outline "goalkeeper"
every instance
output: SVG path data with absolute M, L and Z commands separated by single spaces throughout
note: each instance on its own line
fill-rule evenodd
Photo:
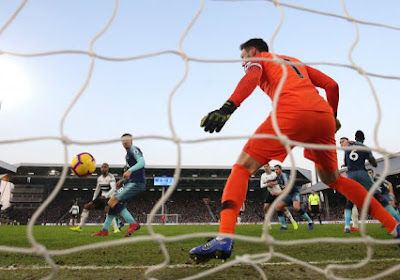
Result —
M 321 72 L 308 66 L 297 64 L 301 62 L 296 58 L 269 53 L 268 45 L 261 39 L 251 39 L 240 46 L 242 59 L 252 59 L 242 63 L 245 73 L 231 96 L 219 110 L 212 111 L 201 120 L 201 125 L 208 133 L 219 132 L 233 113 L 258 85 L 273 101 L 275 94 L 280 93 L 277 105 L 276 114 L 278 126 L 282 134 L 288 138 L 295 141 L 335 146 L 335 133 L 340 127 L 340 123 L 336 117 L 339 97 L 339 88 L 335 81 Z M 227 258 L 231 255 L 234 243 L 232 239 L 225 236 L 234 233 L 236 219 L 247 192 L 249 178 L 262 166 L 271 160 L 283 161 L 287 155 L 286 147 L 278 140 L 263 138 L 250 138 L 246 144 L 236 163 L 233 167 L 223 192 L 220 219 L 219 235 L 207 243 L 196 247 L 190 250 L 190 257 L 198 262 L 206 261 L 212 258 Z M 357 182 L 339 175 L 336 150 L 315 150 L 307 148 L 303 150 L 305 157 L 315 162 L 316 169 L 321 180 L 331 188 L 337 191 L 361 208 L 367 194 L 366 190 Z M 376 199 L 372 198 L 369 208 L 370 214 L 381 222 L 395 239 L 400 237 L 400 225 L 380 204 Z M 271 115 L 256 129 L 255 134 L 262 134 L 277 135 L 272 123 Z M 316 87 L 324 88 L 327 100 L 320 96 Z M 271 60 L 279 60 L 278 64 Z

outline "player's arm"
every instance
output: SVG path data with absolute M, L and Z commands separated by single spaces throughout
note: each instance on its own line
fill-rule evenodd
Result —
M 111 175 L 112 180 L 110 182 L 110 190 L 104 195 L 106 199 L 107 198 L 111 198 L 116 191 L 116 181 L 114 176 L 112 175 Z
M 242 78 L 238 84 L 235 90 L 228 100 L 226 101 L 220 109 L 211 112 L 202 119 L 200 126 L 207 132 L 213 133 L 214 131 L 219 132 L 236 109 L 248 96 L 252 93 L 259 83 L 260 79 L 262 75 L 262 71 L 261 64 L 253 62 L 248 62 L 245 68 L 246 74 Z
M 261 176 L 260 183 L 260 188 L 264 188 L 267 187 L 267 182 L 263 182 L 265 181 L 265 176 L 263 176 L 265 173 Z
M 377 167 L 377 162 L 375 158 L 372 154 L 373 153 L 369 152 L 368 159 L 369 163 L 374 167 Z
M 326 93 L 327 102 L 331 107 L 333 111 L 336 122 L 336 132 L 341 128 L 341 123 L 337 118 L 337 114 L 339 98 L 339 87 L 337 83 L 331 78 L 325 74 L 318 70 L 309 66 L 306 66 L 307 71 L 310 79 L 315 86 L 324 89 Z

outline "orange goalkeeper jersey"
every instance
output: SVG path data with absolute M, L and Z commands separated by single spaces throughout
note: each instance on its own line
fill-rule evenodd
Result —
M 277 110 L 281 112 L 300 111 L 316 111 L 337 113 L 337 109 L 339 97 L 339 91 L 337 83 L 331 78 L 319 71 L 311 67 L 302 65 L 285 65 L 287 72 L 287 77 L 283 85 L 281 93 L 279 97 Z M 244 66 L 246 74 L 241 80 L 233 93 L 229 99 L 238 106 L 252 93 L 257 85 L 272 99 L 273 99 L 280 81 L 283 75 L 283 70 L 281 65 L 271 61 L 260 61 L 249 61 Z M 286 56 L 276 55 L 277 58 L 285 60 L 289 62 L 300 63 L 298 59 Z M 320 96 L 316 87 L 320 87 L 325 89 L 328 103 Z M 267 52 L 263 52 L 253 58 L 261 57 L 273 60 L 273 55 Z

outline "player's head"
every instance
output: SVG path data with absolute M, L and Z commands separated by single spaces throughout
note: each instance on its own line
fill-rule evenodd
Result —
M 369 168 L 370 169 L 367 169 L 368 174 L 373 178 L 374 177 L 374 173 L 373 169 Z
M 282 172 L 282 166 L 278 164 L 274 166 L 275 170 L 275 173 L 279 176 L 281 176 Z
M 132 135 L 128 133 L 126 133 L 121 136 L 121 138 L 122 144 L 125 149 L 129 149 L 132 145 Z
M 340 140 L 340 144 L 342 147 L 349 146 L 349 139 L 346 137 L 341 137 Z
M 271 173 L 271 168 L 269 164 L 268 163 L 263 166 L 264 170 L 268 173 Z
M 315 190 L 311 190 L 311 194 L 314 195 L 315 194 Z
M 363 143 L 365 139 L 364 133 L 360 130 L 358 130 L 357 132 L 356 130 L 355 136 L 355 140 L 360 142 Z
M 241 58 L 250 58 L 261 52 L 268 52 L 269 48 L 267 44 L 263 39 L 258 38 L 254 38 L 245 42 L 240 45 L 241 54 Z M 247 61 L 243 61 L 242 65 L 243 67 L 246 65 Z
M 109 167 L 108 163 L 103 163 L 101 167 L 101 174 L 106 175 L 107 175 L 109 171 Z

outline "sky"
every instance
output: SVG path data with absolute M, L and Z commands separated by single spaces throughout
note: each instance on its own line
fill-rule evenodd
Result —
M 62 122 L 65 113 L 85 83 L 92 60 L 85 54 L 62 54 L 28 57 L 16 56 L 8 53 L 29 54 L 65 50 L 88 51 L 92 40 L 106 25 L 112 14 L 116 2 L 109 0 L 66 1 L 34 0 L 27 3 L 11 23 L 0 34 L 0 97 L 2 101 L 0 113 L 0 159 L 10 164 L 27 163 L 61 163 L 65 161 L 63 143 L 58 140 L 47 140 L 10 143 L 10 140 L 40 137 L 59 137 L 63 135 L 74 141 L 98 141 L 117 140 L 112 143 L 92 145 L 68 145 L 68 161 L 79 152 L 91 152 L 98 163 L 124 164 L 125 151 L 117 139 L 126 131 L 134 135 L 134 144 L 141 148 L 148 165 L 176 165 L 180 159 L 182 166 L 230 166 L 234 164 L 246 140 L 271 111 L 271 100 L 258 88 L 236 111 L 219 134 L 206 134 L 199 126 L 201 117 L 221 106 L 231 94 L 244 73 L 241 66 L 239 45 L 251 38 L 258 37 L 269 43 L 271 51 L 295 57 L 326 73 L 338 82 L 340 89 L 338 117 L 342 123 L 342 128 L 336 135 L 338 141 L 342 135 L 353 139 L 355 130 L 364 130 L 367 146 L 383 148 L 390 152 L 399 152 L 400 138 L 399 121 L 400 56 L 398 52 L 400 41 L 399 1 L 364 1 L 360 0 L 290 1 L 282 2 L 342 16 L 346 15 L 343 4 L 352 18 L 393 26 L 398 29 L 391 29 L 370 25 L 357 25 L 360 37 L 352 53 L 348 53 L 356 39 L 355 24 L 348 20 L 282 7 L 284 14 L 283 23 L 275 37 L 273 36 L 281 20 L 280 10 L 270 1 L 204 1 L 203 10 L 182 42 L 182 50 L 188 57 L 215 62 L 190 61 L 186 78 L 170 99 L 170 94 L 185 75 L 185 62 L 179 55 L 169 53 L 141 59 L 115 61 L 96 59 L 88 85 Z M 105 33 L 94 42 L 93 49 L 98 55 L 115 58 L 125 58 L 165 51 L 178 51 L 183 34 L 201 6 L 202 1 L 135 1 L 121 0 L 118 4 L 115 18 Z M 4 26 L 22 1 L 4 0 L 0 2 L 0 28 Z M 368 80 L 353 69 L 332 64 L 351 65 L 350 59 L 366 72 L 396 77 L 396 80 L 373 77 Z M 296 164 L 300 167 L 313 170 L 313 164 L 302 156 L 302 147 L 294 149 Z M 181 157 L 177 157 L 178 145 L 169 139 L 175 133 L 178 140 L 188 142 L 206 138 L 205 142 L 181 143 Z M 374 140 L 378 108 L 369 82 L 373 85 L 381 111 L 381 120 Z M 243 136 L 238 140 L 221 139 L 229 136 Z M 171 106 L 171 128 L 168 116 L 170 100 Z M 146 136 L 157 136 L 165 139 L 152 139 Z M 286 159 L 284 165 L 289 167 L 290 161 Z M 339 151 L 339 165 L 343 157 Z

